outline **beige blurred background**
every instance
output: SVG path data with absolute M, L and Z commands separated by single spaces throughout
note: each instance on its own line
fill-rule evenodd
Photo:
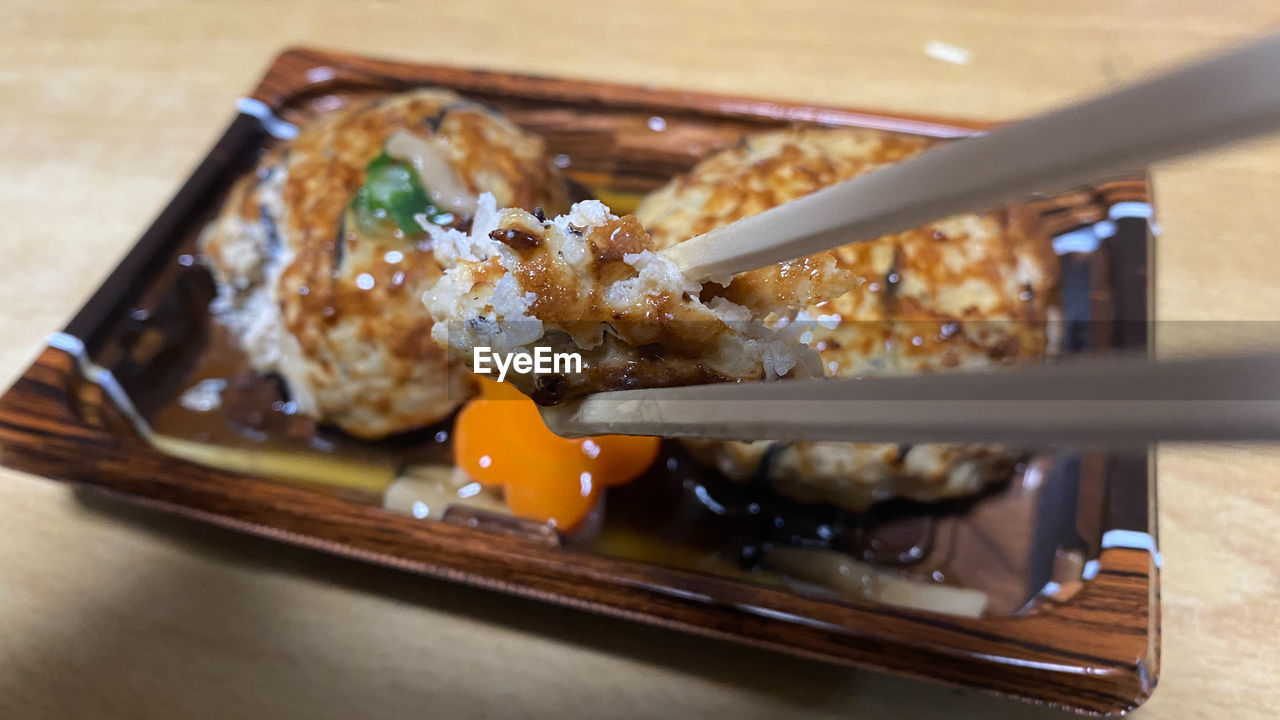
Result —
M 1280 27 L 1276 0 L 951 1 L 775 2 L 535 3 L 487 0 L 454 3 L 253 1 L 131 2 L 6 0 L 0 7 L 0 272 L 0 380 L 7 387 L 126 251 L 231 119 L 235 98 L 251 89 L 277 50 L 302 43 L 402 59 L 954 116 L 1009 120 L 1116 84 L 1145 71 Z M 971 692 L 828 666 L 622 623 L 314 554 L 103 501 L 80 501 L 64 487 L 0 469 L 0 718 L 273 717 L 343 718 L 472 717 L 1059 717 L 1060 713 Z M 1164 653 L 1159 689 L 1138 717 L 1273 717 L 1280 702 L 1280 550 L 1280 451 L 1268 448 L 1175 448 L 1160 452 L 1160 535 L 1166 561 L 1163 577 Z M 1160 168 L 1155 175 L 1160 225 L 1158 308 L 1162 319 L 1280 320 L 1280 141 L 1272 140 Z M 968 50 L 966 64 L 943 61 L 924 52 L 932 41 Z

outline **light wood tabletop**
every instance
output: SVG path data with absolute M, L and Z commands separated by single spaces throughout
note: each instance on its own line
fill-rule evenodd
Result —
M 1149 70 L 1280 27 L 1280 6 L 1272 0 L 1080 0 L 1076 2 L 905 0 L 606 3 L 572 0 L 544 6 L 507 0 L 431 3 L 208 0 L 198 3 L 7 0 L 0 9 L 0 216 L 11 218 L 0 245 L 0 380 L 7 386 L 117 262 L 230 120 L 236 98 L 251 88 L 276 51 L 300 43 L 411 60 L 962 117 L 1009 120 L 1111 86 Z M 813 663 L 528 602 L 311 553 L 92 498 L 47 481 L 0 470 L 0 717 L 611 717 L 1058 717 L 1057 711 L 929 684 Z M 1272 717 L 1280 704 L 1280 479 L 1280 448 L 1179 446 L 1159 453 L 1160 536 L 1163 553 L 1163 665 L 1158 690 L 1138 717 Z M 1263 343 L 1279 326 L 1228 321 L 1280 321 L 1280 141 L 1273 139 L 1161 167 L 1154 173 L 1159 216 L 1158 311 L 1161 320 L 1217 320 L 1217 324 L 1170 324 L 1162 349 L 1173 351 L 1231 332 L 1233 344 Z

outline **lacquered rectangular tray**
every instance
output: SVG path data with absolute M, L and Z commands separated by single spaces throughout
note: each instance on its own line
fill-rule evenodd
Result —
M 986 124 L 897 116 L 802 104 L 380 61 L 301 48 L 281 54 L 215 147 L 101 288 L 0 401 L 0 462 L 15 468 L 84 485 L 214 523 L 312 548 L 601 613 L 833 661 L 962 684 L 1089 713 L 1121 713 L 1142 703 L 1156 684 L 1159 650 L 1159 554 L 1155 547 L 1155 480 L 1149 458 L 1061 454 L 1050 468 L 1070 475 L 1069 492 L 1036 495 L 1041 517 L 1063 516 L 1085 564 L 1071 584 L 1036 579 L 1045 589 L 1018 611 L 967 617 L 907 609 L 869 600 L 837 598 L 565 546 L 555 532 L 458 512 L 434 522 L 384 510 L 359 492 L 307 481 L 305 469 L 289 483 L 180 459 L 148 442 L 139 424 L 184 386 L 217 336 L 207 320 L 208 280 L 193 261 L 194 239 L 232 181 L 268 147 L 310 117 L 361 96 L 423 86 L 443 86 L 497 108 L 545 139 L 569 177 L 588 192 L 622 205 L 748 132 L 798 123 L 857 126 L 943 138 L 964 137 Z M 1055 238 L 1063 269 L 1068 350 L 1144 349 L 1149 343 L 1151 249 L 1149 187 L 1141 178 L 1115 181 L 1030 203 Z M 1053 552 L 1047 528 L 1033 532 L 1027 554 Z

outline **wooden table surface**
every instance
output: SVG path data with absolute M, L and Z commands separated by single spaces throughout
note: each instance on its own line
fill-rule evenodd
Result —
M 506 0 L 430 3 L 211 0 L 183 3 L 7 0 L 0 9 L 0 215 L 10 219 L 0 241 L 0 378 L 5 386 L 23 370 L 50 331 L 61 326 L 122 255 L 230 120 L 234 99 L 251 88 L 271 57 L 286 45 L 304 43 L 403 59 L 955 116 L 1015 118 L 1279 26 L 1276 0 L 1079 0 L 1072 2 L 901 0 L 825 3 L 812 0 L 631 3 L 612 8 L 594 0 L 561 1 L 557 10 Z M 1058 712 L 970 692 L 822 665 L 632 625 L 330 558 L 75 494 L 60 485 L 0 470 L 0 717 L 505 717 L 509 716 L 764 717 L 1058 717 Z M 1280 549 L 1280 449 L 1180 447 L 1159 454 L 1164 631 L 1160 686 L 1139 717 L 1256 717 L 1273 715 L 1280 704 Z M 1161 227 L 1157 304 L 1163 320 L 1219 320 L 1241 344 L 1262 341 L 1269 326 L 1224 321 L 1280 319 L 1280 142 L 1272 140 L 1160 168 L 1155 175 Z M 932 40 L 967 49 L 970 62 L 956 65 L 925 54 Z M 1166 348 L 1191 344 L 1209 325 L 1168 325 Z

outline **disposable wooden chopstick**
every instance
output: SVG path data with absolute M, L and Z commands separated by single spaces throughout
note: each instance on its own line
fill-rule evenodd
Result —
M 681 243 L 665 251 L 693 280 L 723 279 L 733 274 L 899 231 L 960 212 L 995 207 L 1036 193 L 1063 190 L 1115 175 L 1141 170 L 1154 162 L 1261 134 L 1280 127 L 1280 34 L 1198 64 L 975 137 L 940 146 L 908 161 L 835 185 Z
M 1268 355 L 1195 359 L 1158 363 L 1142 358 L 1096 359 L 974 373 L 709 385 L 610 392 L 591 395 L 569 405 L 543 409 L 543 418 L 553 431 L 566 435 L 619 434 L 754 440 L 920 442 L 928 441 L 995 442 L 1017 445 L 1143 446 L 1158 441 L 1280 440 L 1280 354 Z

